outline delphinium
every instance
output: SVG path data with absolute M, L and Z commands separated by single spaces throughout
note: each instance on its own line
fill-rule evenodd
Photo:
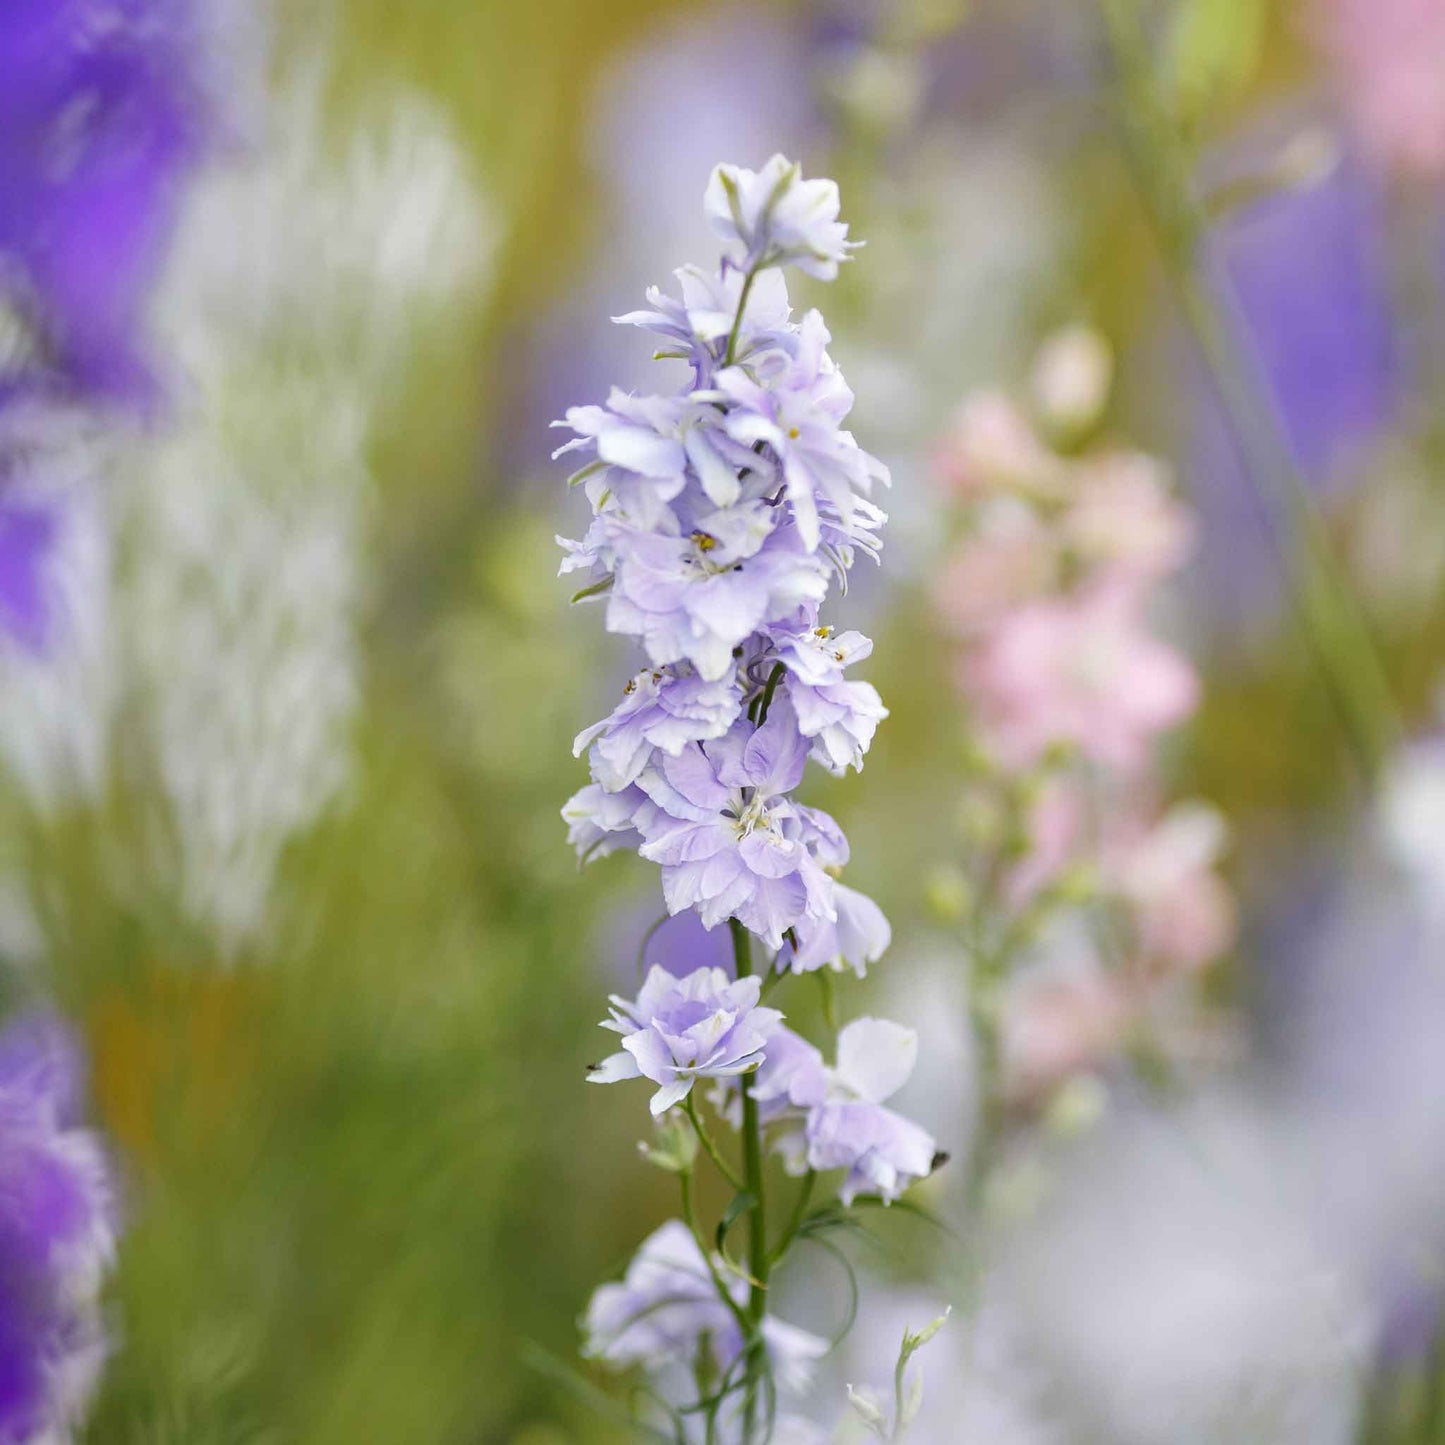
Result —
M 823 620 L 823 603 L 860 554 L 877 558 L 883 515 L 871 496 L 889 474 L 843 427 L 853 396 L 826 350 L 830 336 L 817 310 L 792 318 L 783 268 L 831 281 L 852 250 L 835 188 L 776 155 L 759 172 L 719 165 L 706 188 L 706 215 L 725 248 L 718 270 L 680 269 L 680 297 L 650 289 L 647 308 L 617 319 L 663 337 L 657 357 L 686 364 L 682 388 L 662 396 L 613 392 L 604 405 L 572 408 L 564 422 L 577 436 L 560 449 L 584 461 L 574 478 L 594 516 L 582 540 L 568 543 L 562 570 L 584 580 L 576 600 L 597 599 L 608 631 L 635 639 L 644 657 L 613 713 L 578 736 L 593 779 L 562 810 L 582 861 L 625 847 L 660 865 L 668 913 L 695 910 L 704 927 L 730 930 L 734 968 L 653 967 L 633 999 L 614 997 L 608 1027 L 622 1046 L 590 1071 L 595 1083 L 647 1079 L 660 1140 L 647 1155 L 680 1179 L 680 1214 L 646 1239 L 621 1281 L 600 1287 L 585 1314 L 585 1355 L 618 1369 L 639 1367 L 647 1377 L 645 1427 L 662 1438 L 753 1441 L 807 1437 L 808 1426 L 780 1410 L 778 1394 L 801 1394 L 828 1342 L 774 1314 L 772 1282 L 797 1241 L 849 1208 L 894 1201 L 940 1162 L 930 1133 L 886 1106 L 913 1071 L 918 1040 L 908 1027 L 863 1017 L 840 1030 L 830 1061 L 766 1002 L 787 977 L 821 970 L 865 972 L 890 943 L 890 927 L 875 902 L 838 880 L 850 850 L 835 820 L 794 798 L 810 759 L 835 775 L 860 766 L 885 710 L 875 689 L 848 674 L 872 649 L 868 638 Z M 693 1177 L 705 1158 L 735 1192 L 719 1222 L 698 1216 Z M 787 1201 L 769 1199 L 763 1157 L 771 1149 L 799 1182 Z M 835 1204 L 812 1208 L 819 1176 L 841 1177 Z M 734 1259 L 729 1231 L 747 1224 L 746 1257 Z M 726 1148 L 717 1119 L 739 1130 L 740 1150 Z M 704 1122 L 704 1093 L 717 1118 Z
M 107 1348 L 97 1303 L 99 1286 L 114 1251 L 115 1209 L 109 1166 L 95 1138 L 77 1125 L 80 1079 L 77 1049 L 59 1025 L 41 1015 L 14 1019 L 0 1035 L 0 1440 L 8 1445 L 63 1444 L 81 1420 Z
M 1186 659 L 1156 635 L 1151 621 L 1161 588 L 1189 556 L 1194 519 L 1155 458 L 1094 441 L 1108 389 L 1110 353 L 1097 334 L 1076 328 L 1053 337 L 1040 353 L 1027 405 L 994 391 L 968 398 L 937 457 L 940 477 L 956 502 L 958 534 L 937 589 L 938 613 L 957 645 L 956 679 L 970 737 L 961 865 L 939 871 L 935 901 L 965 929 L 972 971 L 971 998 L 980 1050 L 983 1111 L 976 1183 L 1010 1111 L 1097 1097 L 1095 1088 L 1064 1090 L 1131 1050 L 1139 1063 L 1163 1063 L 1162 1039 L 1199 1041 L 1193 998 L 1201 971 L 1227 951 L 1234 930 L 1232 897 L 1214 869 L 1226 841 L 1223 820 L 1204 803 L 1168 801 L 1155 761 L 1159 739 L 1188 719 L 1197 705 L 1198 682 Z
M 98 769 L 91 737 L 95 698 L 67 688 L 57 653 L 89 648 L 97 536 L 113 459 L 106 448 L 141 409 L 153 409 L 158 388 L 147 355 L 145 315 L 186 182 L 204 156 L 216 127 L 209 92 L 214 6 L 203 0 L 14 0 L 0 8 L 0 696 L 24 695 L 66 722 L 63 767 L 49 766 L 46 743 L 5 735 L 6 758 L 30 781 L 62 771 L 93 781 Z

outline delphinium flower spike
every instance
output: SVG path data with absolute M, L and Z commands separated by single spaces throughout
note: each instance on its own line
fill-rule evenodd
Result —
M 769 1279 L 804 1221 L 817 1177 L 837 1171 L 842 1208 L 864 1192 L 890 1203 L 939 1161 L 932 1136 L 883 1104 L 909 1077 L 917 1046 L 911 1029 L 862 1019 L 841 1031 L 833 1068 L 761 998 L 785 975 L 827 969 L 864 972 L 889 946 L 889 925 L 874 901 L 837 880 L 850 852 L 836 821 L 795 798 L 810 759 L 834 775 L 860 768 L 885 709 L 875 689 L 848 672 L 871 653 L 870 639 L 821 620 L 823 602 L 861 554 L 877 559 L 884 516 L 873 496 L 889 474 L 843 427 L 854 398 L 827 350 L 830 334 L 816 310 L 794 320 L 781 267 L 831 281 L 852 251 L 833 182 L 804 179 L 797 165 L 777 155 L 758 172 L 720 165 L 706 188 L 706 215 L 726 248 L 717 271 L 679 270 L 680 300 L 650 289 L 647 308 L 616 318 L 664 337 L 658 356 L 687 362 L 691 371 L 681 391 L 653 396 L 613 392 L 604 405 L 573 407 L 562 422 L 575 436 L 557 451 L 579 461 L 572 480 L 592 506 L 588 532 L 564 546 L 563 574 L 578 574 L 578 597 L 604 607 L 606 630 L 635 639 L 643 661 L 611 714 L 577 736 L 592 779 L 562 810 L 582 862 L 625 847 L 658 864 L 668 912 L 695 911 L 706 928 L 729 927 L 736 968 L 654 969 L 633 1001 L 616 998 L 606 1027 L 623 1035 L 623 1048 L 592 1067 L 592 1082 L 648 1078 L 664 1142 L 646 1157 L 680 1176 L 682 1218 L 663 1225 L 641 1248 L 622 1282 L 599 1288 L 586 1317 L 589 1358 L 648 1371 L 670 1438 L 750 1442 L 808 1434 L 804 1420 L 777 1414 L 777 1391 L 799 1392 L 824 1342 L 770 1314 Z M 743 1185 L 715 1230 L 703 1233 L 691 1180 L 700 1147 L 728 1182 Z M 785 1224 L 770 1231 L 763 1166 L 769 1147 L 805 1179 Z M 741 1131 L 741 1165 L 730 1164 L 699 1113 L 700 1079 L 719 1113 Z M 741 1219 L 749 1226 L 746 1269 L 727 1255 L 727 1233 Z M 753 937 L 769 950 L 766 969 L 754 970 Z

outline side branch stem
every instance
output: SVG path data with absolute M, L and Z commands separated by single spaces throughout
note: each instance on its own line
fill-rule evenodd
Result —
M 736 1171 L 721 1153 L 712 1137 L 705 1127 L 698 1112 L 693 1094 L 689 1094 L 684 1101 L 684 1106 L 702 1148 L 714 1165 L 735 1191 L 742 1191 L 746 1186 Z
M 739 338 L 750 293 L 759 268 L 755 265 L 746 273 L 740 293 L 737 311 L 729 335 L 723 362 L 724 367 L 731 366 L 734 362 Z

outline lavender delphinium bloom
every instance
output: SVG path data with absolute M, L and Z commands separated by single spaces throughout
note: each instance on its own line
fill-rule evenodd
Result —
M 846 534 L 851 534 L 855 511 L 875 480 L 886 484 L 890 478 L 883 465 L 863 451 L 841 424 L 852 408 L 853 394 L 825 349 L 830 337 L 818 311 L 808 311 L 798 330 L 789 364 L 774 376 L 760 379 L 741 366 L 726 367 L 716 378 L 717 392 L 733 404 L 722 425 L 729 438 L 749 448 L 766 445 L 778 460 L 781 476 L 801 536 L 810 551 L 817 547 L 821 536 L 819 504 L 826 503 Z
M 115 1215 L 108 1166 L 96 1139 L 76 1125 L 80 1073 L 74 1046 L 59 1026 L 44 1018 L 24 1018 L 11 1023 L 0 1036 L 0 1442 L 9 1445 L 67 1441 L 84 1410 L 106 1351 L 97 1306 L 98 1286 L 114 1250 Z
M 671 912 L 694 906 L 708 927 L 734 917 L 775 949 L 782 948 L 785 933 L 806 920 L 835 918 L 834 884 L 823 867 L 847 862 L 846 845 L 831 818 L 794 802 L 789 795 L 801 780 L 809 750 L 788 705 L 775 701 L 766 722 L 757 728 L 744 719 L 716 742 L 691 744 L 676 757 L 664 755 L 638 781 L 654 806 L 638 811 L 642 856 L 662 865 L 663 892 Z
M 911 1076 L 917 1059 L 917 1036 L 913 1030 L 886 1020 L 861 1018 L 844 1027 L 838 1038 L 836 1067 L 827 1066 L 820 1050 L 782 1025 L 768 1041 L 766 1057 L 753 1079 L 752 1092 L 763 1125 L 772 1131 L 772 1145 L 792 1174 L 843 1168 L 848 1171 L 839 1193 L 845 1205 L 866 1189 L 878 1193 L 886 1203 L 896 1199 L 912 1182 L 931 1173 L 937 1162 L 936 1142 L 923 1128 L 883 1105 Z M 735 1127 L 741 1122 L 736 1091 L 725 1080 L 715 1100 Z
M 839 1034 L 836 1066 L 828 1071 L 827 1098 L 808 1112 L 806 1130 L 808 1167 L 819 1170 L 845 1168 L 848 1172 L 839 1193 L 845 1205 L 865 1189 L 876 1192 L 886 1201 L 895 1200 L 914 1180 L 925 1177 L 935 1168 L 936 1143 L 924 1129 L 884 1106 L 884 1102 L 901 1088 L 912 1074 L 917 1059 L 917 1036 L 912 1030 L 885 1020 L 862 1018 L 847 1025 Z
M 878 724 L 889 715 L 876 689 L 866 682 L 845 679 L 846 667 L 871 655 L 873 642 L 857 630 L 838 633 L 831 627 L 809 620 L 797 628 L 772 628 L 769 633 L 777 659 L 786 668 L 786 690 L 802 734 L 812 740 L 811 758 L 839 776 L 850 766 L 860 770 Z
M 795 946 L 779 963 L 797 973 L 810 972 L 823 967 L 850 968 L 860 977 L 865 975 L 867 966 L 881 958 L 891 943 L 891 929 L 886 917 L 876 903 L 865 895 L 840 883 L 833 885 L 834 916 L 804 919 L 794 930 Z
M 0 373 L 0 387 L 27 379 L 55 380 L 86 395 L 131 398 L 146 388 L 138 334 L 143 298 L 174 216 L 178 182 L 200 156 L 205 119 L 194 62 L 199 4 L 194 0 L 8 0 L 0 9 L 0 302 L 22 317 L 37 344 L 20 377 Z
M 675 757 L 690 743 L 720 737 L 730 729 L 742 705 L 730 678 L 710 681 L 692 672 L 660 672 L 649 668 L 637 674 L 625 687 L 623 700 L 610 716 L 579 733 L 574 746 L 574 757 L 588 749 L 592 772 L 607 789 L 617 792 L 636 782 L 658 750 Z
M 653 286 L 645 294 L 650 307 L 613 318 L 616 323 L 648 329 L 673 343 L 673 348 L 658 355 L 688 360 L 693 365 L 695 385 L 705 387 L 723 363 L 746 280 L 745 272 L 732 268 L 715 277 L 692 265 L 675 271 L 682 299 L 678 300 Z M 787 344 L 786 329 L 791 313 L 784 279 L 778 270 L 758 273 L 748 297 L 748 306 L 733 346 L 734 362 L 745 366 L 755 354 Z
M 760 1064 L 768 1037 L 782 1017 L 777 1010 L 758 1006 L 762 980 L 755 976 L 731 981 L 722 969 L 702 967 L 681 980 L 659 966 L 654 966 L 634 1002 L 612 996 L 612 1017 L 601 1026 L 623 1035 L 623 1049 L 602 1062 L 589 1075 L 590 1082 L 608 1083 L 645 1076 L 660 1086 L 651 1101 L 651 1112 L 658 1116 L 687 1097 L 697 1079 L 735 1076 L 753 1070 Z

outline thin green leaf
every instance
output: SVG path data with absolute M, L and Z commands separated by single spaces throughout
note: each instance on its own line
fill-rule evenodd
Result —
M 568 477 L 567 486 L 573 487 L 581 483 L 591 476 L 604 469 L 608 464 L 600 460 L 595 460 L 574 472 Z
M 582 589 L 573 594 L 570 602 L 575 603 L 606 592 L 613 586 L 614 577 L 610 574 L 600 581 Z
M 754 1194 L 745 1190 L 736 1193 L 725 1209 L 717 1227 L 715 1235 L 715 1245 L 720 1252 L 725 1252 L 724 1246 L 727 1233 L 735 1222 L 745 1214 L 756 1209 L 758 1201 Z

